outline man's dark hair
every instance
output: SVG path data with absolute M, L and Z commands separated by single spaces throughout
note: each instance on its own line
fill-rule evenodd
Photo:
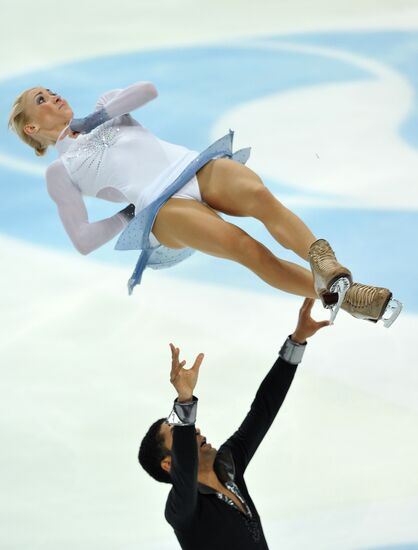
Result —
M 165 447 L 163 435 L 160 432 L 161 425 L 166 421 L 166 418 L 161 418 L 152 424 L 142 441 L 139 449 L 138 458 L 140 464 L 151 477 L 158 481 L 166 483 L 172 483 L 172 481 L 169 473 L 163 470 L 160 463 L 163 458 L 171 455 L 170 450 Z

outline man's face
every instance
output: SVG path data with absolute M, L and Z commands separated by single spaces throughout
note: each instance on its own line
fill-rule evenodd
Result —
M 196 428 L 195 432 L 196 434 L 196 443 L 198 451 L 198 455 L 199 467 L 204 466 L 213 465 L 216 456 L 217 450 L 213 448 L 211 444 L 206 441 L 206 437 L 201 434 L 199 428 Z M 172 450 L 173 440 L 173 436 L 172 432 L 173 426 L 167 423 L 168 422 L 163 422 L 160 429 L 160 433 L 164 439 L 164 443 L 167 449 Z

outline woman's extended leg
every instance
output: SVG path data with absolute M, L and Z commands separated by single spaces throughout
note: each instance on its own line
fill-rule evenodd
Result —
M 207 164 L 197 174 L 199 185 L 203 200 L 214 209 L 235 216 L 251 216 L 261 221 L 277 241 L 284 247 L 292 250 L 305 260 L 308 260 L 308 252 L 310 247 L 317 239 L 302 220 L 278 201 L 263 183 L 259 176 L 246 166 L 228 159 L 218 159 Z
M 164 245 L 171 248 L 177 248 L 190 247 L 210 255 L 235 261 L 247 267 L 272 286 L 297 295 L 316 298 L 317 294 L 314 289 L 313 278 L 311 272 L 295 264 L 280 259 L 275 256 L 263 245 L 254 239 L 241 229 L 219 217 L 210 207 L 193 200 L 171 198 L 159 211 L 152 230 L 157 239 Z
M 317 239 L 305 224 L 296 215 L 281 204 L 265 186 L 257 174 L 244 165 L 229 159 L 218 159 L 207 164 L 197 174 L 200 190 L 204 201 L 213 208 L 222 212 L 237 216 L 251 216 L 261 221 L 277 241 L 285 247 L 292 250 L 305 260 L 309 260 L 314 277 L 314 286 L 324 305 L 332 308 L 331 321 L 335 318 L 343 302 L 351 281 L 351 272 L 340 264 L 337 260 L 332 249 L 327 241 Z

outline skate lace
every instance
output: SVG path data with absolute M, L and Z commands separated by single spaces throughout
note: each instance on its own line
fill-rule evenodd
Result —
M 353 306 L 360 308 L 368 305 L 372 303 L 378 291 L 379 290 L 375 287 L 370 286 L 357 283 L 352 285 L 346 295 L 346 300 Z
M 333 266 L 337 261 L 333 251 L 331 247 L 328 244 L 322 243 L 315 246 L 315 247 L 311 252 L 311 256 L 312 260 L 316 263 L 317 267 L 322 271 L 329 269 L 331 263 Z

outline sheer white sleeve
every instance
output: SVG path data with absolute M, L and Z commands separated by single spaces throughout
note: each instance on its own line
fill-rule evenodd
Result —
M 80 191 L 72 182 L 61 160 L 56 160 L 48 168 L 46 174 L 48 193 L 57 205 L 60 218 L 67 233 L 75 247 L 80 253 L 84 255 L 89 253 L 109 241 L 124 229 L 127 224 L 127 221 L 122 214 L 118 213 L 111 217 L 91 223 L 89 223 L 87 210 Z
M 157 91 L 154 85 L 149 82 L 139 82 L 113 94 L 109 100 L 110 92 L 104 95 L 105 101 L 99 101 L 96 111 L 83 118 L 74 118 L 70 123 L 70 128 L 75 132 L 85 134 L 90 132 L 98 126 L 116 117 L 125 115 L 142 106 L 157 96 Z
M 96 105 L 96 109 L 105 108 L 109 118 L 114 118 L 131 112 L 147 103 L 158 96 L 157 88 L 150 82 L 144 81 L 131 85 L 124 89 L 111 90 L 100 97 Z

